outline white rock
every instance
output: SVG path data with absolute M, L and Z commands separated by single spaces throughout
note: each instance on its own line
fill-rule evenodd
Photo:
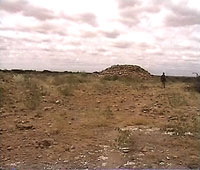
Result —
M 133 162 L 127 161 L 126 165 L 125 163 L 124 166 L 131 165 L 135 165 L 137 163 Z
M 105 162 L 103 163 L 102 164 L 103 168 L 104 167 L 108 164 Z
M 102 155 L 102 156 L 99 157 L 100 160 L 107 160 L 109 158 L 107 157 L 106 157 Z

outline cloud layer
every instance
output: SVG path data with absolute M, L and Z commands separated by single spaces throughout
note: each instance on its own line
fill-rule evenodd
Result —
M 85 1 L 77 0 L 72 1 L 60 0 L 59 2 L 55 0 L 49 0 L 47 4 L 45 0 L 0 0 L 0 69 L 7 69 L 17 68 L 28 69 L 36 69 L 41 70 L 46 69 L 55 70 L 92 71 L 101 70 L 113 64 L 136 64 L 141 66 L 149 71 L 153 74 L 159 74 L 164 71 L 169 75 L 184 75 L 191 76 L 193 72 L 199 72 L 200 64 L 200 8 L 198 5 L 198 0 L 171 0 L 167 1 L 159 0 L 148 0 L 144 1 L 138 0 L 83 0 Z

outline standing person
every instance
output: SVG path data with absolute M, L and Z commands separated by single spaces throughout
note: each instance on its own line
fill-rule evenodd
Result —
M 166 77 L 164 71 L 161 77 L 161 81 L 163 85 L 164 89 L 165 87 Z

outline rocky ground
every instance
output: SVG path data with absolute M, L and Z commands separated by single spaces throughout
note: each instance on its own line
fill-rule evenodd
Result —
M 158 78 L 154 77 L 150 80 L 118 79 L 109 79 L 83 73 L 75 74 L 43 73 L 25 73 L 21 74 L 9 72 L 0 72 L 0 138 L 1 136 L 0 147 L 1 169 L 48 169 L 94 169 L 101 168 L 105 169 L 144 168 L 166 168 L 170 169 L 181 168 L 199 168 L 199 124 L 198 120 L 199 114 L 199 94 L 193 90 L 191 82 L 171 81 L 168 78 L 166 89 L 162 88 Z

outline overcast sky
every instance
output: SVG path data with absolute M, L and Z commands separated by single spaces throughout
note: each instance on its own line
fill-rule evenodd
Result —
M 47 69 L 51 70 L 84 71 L 90 72 L 102 70 L 114 64 L 130 64 L 139 65 L 153 74 L 160 74 L 164 71 L 168 75 L 182 75 L 191 76 L 193 72 L 200 72 L 200 0 L 0 0 L 0 69 L 13 69 L 13 68 L 42 70 Z

